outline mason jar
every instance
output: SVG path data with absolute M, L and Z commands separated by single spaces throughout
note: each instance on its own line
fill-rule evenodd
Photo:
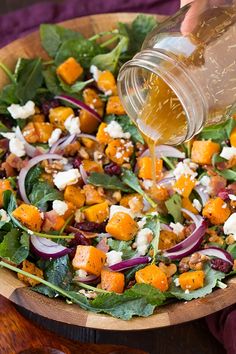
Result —
M 144 42 L 141 51 L 135 55 L 132 59 L 123 65 L 118 76 L 118 88 L 120 97 L 127 113 L 146 135 L 154 134 L 152 126 L 141 125 L 140 115 L 147 101 L 150 89 L 147 83 L 154 74 L 164 85 L 160 85 L 160 90 L 166 90 L 167 86 L 179 100 L 186 117 L 186 128 L 174 136 L 170 136 L 166 143 L 176 145 L 191 138 L 201 130 L 203 126 L 219 123 L 226 119 L 226 112 L 236 100 L 236 6 L 235 1 L 225 0 L 215 0 L 211 1 L 203 0 L 197 0 L 181 9 L 174 15 L 158 25 L 147 37 Z M 156 114 L 155 119 L 163 119 Z M 176 123 L 176 130 L 179 124 Z M 162 96 L 165 97 L 165 91 Z

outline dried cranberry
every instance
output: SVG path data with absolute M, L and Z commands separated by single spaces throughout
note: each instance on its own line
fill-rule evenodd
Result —
M 86 222 L 75 223 L 74 227 L 79 229 L 83 231 L 92 232 L 102 233 L 105 232 L 106 223 L 104 222 L 99 224 L 94 222 L 84 221 Z
M 86 238 L 86 237 L 79 232 L 75 233 L 74 237 L 69 243 L 70 248 L 71 246 L 84 245 L 89 245 L 91 244 L 91 240 Z
M 74 248 L 71 248 L 71 251 L 68 255 L 71 261 L 75 256 L 76 252 L 76 247 L 72 247 Z
M 48 101 L 46 100 L 42 102 L 42 107 L 41 107 L 43 114 L 47 116 L 48 115 L 51 108 L 55 108 L 59 106 L 60 106 L 60 101 L 56 99 L 55 99 Z
M 215 270 L 216 270 L 226 273 L 230 272 L 231 268 L 232 270 L 232 265 L 228 263 L 228 262 L 218 258 L 216 258 L 211 260 L 211 268 Z
M 82 163 L 82 160 L 78 157 L 77 157 L 73 160 L 73 164 L 72 162 L 74 168 L 79 168 Z
M 113 175 L 120 175 L 121 173 L 121 167 L 118 165 L 112 162 L 104 166 L 104 169 L 105 173 L 106 173 L 112 176 Z
M 225 201 L 225 200 L 229 199 L 229 193 L 230 195 L 229 191 L 225 190 L 227 189 L 223 189 L 218 192 L 218 197 L 219 197 Z

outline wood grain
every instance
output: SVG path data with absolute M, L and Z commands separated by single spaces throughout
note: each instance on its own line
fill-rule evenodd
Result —
M 31 291 L 27 288 L 23 287 L 21 282 L 17 280 L 15 275 L 8 271 L 0 269 L 0 294 L 8 298 L 13 302 L 23 307 L 48 319 L 67 324 L 97 329 L 125 331 L 148 329 L 158 328 L 190 321 L 207 315 L 217 311 L 235 303 L 236 283 L 236 278 L 229 280 L 227 289 L 221 290 L 217 290 L 205 298 L 192 301 L 187 303 L 179 302 L 158 309 L 154 315 L 148 318 L 136 318 L 128 322 L 123 321 L 104 315 L 98 315 L 81 310 L 77 305 L 67 305 L 64 301 L 57 299 L 50 299 Z M 116 14 L 96 15 L 64 22 L 63 25 L 69 28 L 75 29 L 88 36 L 98 32 L 110 29 L 115 27 L 118 21 L 129 22 L 137 15 L 125 13 L 120 14 Z M 1 49 L 0 52 L 1 61 L 6 64 L 11 68 L 14 66 L 16 61 L 19 56 L 26 57 L 31 57 L 40 56 L 47 59 L 45 51 L 41 48 L 38 31 L 24 38 L 20 39 Z M 0 88 L 7 83 L 7 79 L 1 72 L 0 81 Z

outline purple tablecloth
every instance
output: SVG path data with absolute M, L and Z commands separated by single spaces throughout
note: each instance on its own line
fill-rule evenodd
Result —
M 4 16 L 0 16 L 0 47 L 38 28 L 40 23 L 53 23 L 76 17 L 94 14 L 112 12 L 140 12 L 164 14 L 173 14 L 179 7 L 179 0 L 92 0 L 68 0 L 59 4 L 46 2 L 31 6 L 27 8 L 10 13 Z M 218 340 L 222 342 L 228 354 L 236 354 L 236 304 L 214 315 L 208 316 L 206 320 L 211 331 Z

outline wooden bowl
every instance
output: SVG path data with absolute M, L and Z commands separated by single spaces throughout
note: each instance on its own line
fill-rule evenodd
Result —
M 48 319 L 67 324 L 75 325 L 94 329 L 124 331 L 152 329 L 162 327 L 178 324 L 199 318 L 213 313 L 235 303 L 236 285 L 236 278 L 233 278 L 228 281 L 228 286 L 225 290 L 220 289 L 216 290 L 211 294 L 203 298 L 187 302 L 177 302 L 160 308 L 155 311 L 155 314 L 147 318 L 136 318 L 130 321 L 124 321 L 116 319 L 106 315 L 96 314 L 82 310 L 78 305 L 68 305 L 65 301 L 57 299 L 51 299 L 30 290 L 23 283 L 17 279 L 16 275 L 5 269 L 0 269 L 0 294 L 9 299 L 16 304 L 32 312 Z M 122 13 L 110 14 L 90 16 L 76 19 L 64 22 L 63 26 L 79 31 L 87 36 L 116 27 L 117 22 L 131 22 L 138 14 Z M 0 50 L 0 57 L 2 62 L 13 68 L 18 57 L 32 57 L 39 56 L 47 59 L 47 55 L 40 45 L 39 33 L 35 32 L 22 39 L 17 40 Z M 0 76 L 0 88 L 9 81 L 1 71 Z M 157 19 L 163 19 L 159 15 Z

